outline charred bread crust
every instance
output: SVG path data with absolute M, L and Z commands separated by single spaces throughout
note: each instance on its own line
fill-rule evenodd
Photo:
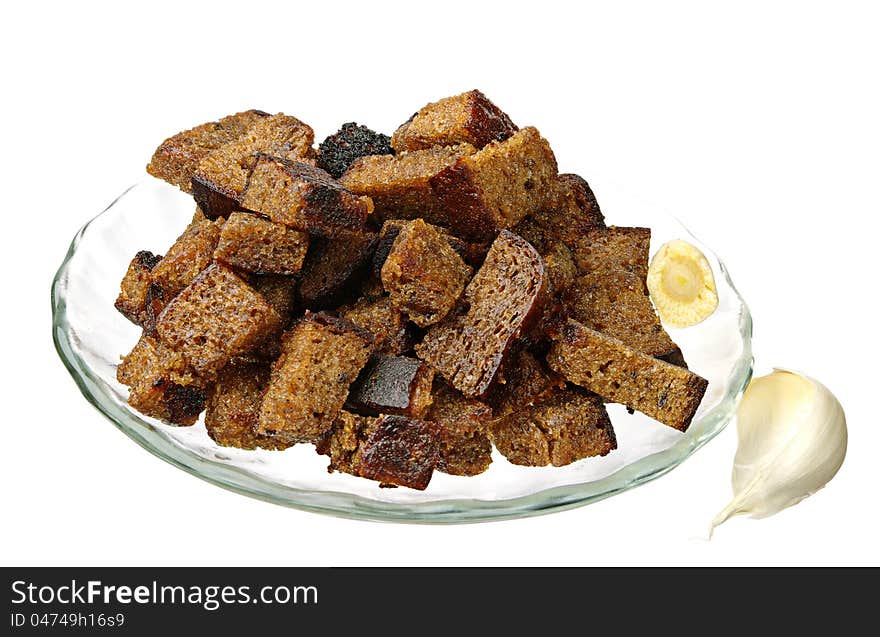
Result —
M 162 255 L 156 255 L 148 251 L 139 251 L 132 260 L 120 285 L 120 292 L 114 304 L 115 308 L 129 320 L 137 325 L 143 326 L 145 318 L 144 314 L 148 303 L 150 288 L 152 284 L 151 270 L 162 260 Z
M 431 390 L 434 372 L 420 360 L 408 357 L 381 355 L 376 355 L 369 361 L 351 387 L 345 405 L 346 409 L 365 416 L 377 416 L 381 414 L 394 414 L 420 418 L 431 404 Z
M 301 303 L 309 309 L 328 309 L 346 301 L 357 289 L 371 261 L 379 237 L 373 232 L 352 232 L 334 239 L 320 238 L 313 238 L 300 272 L 298 292 Z
M 334 178 L 338 179 L 356 160 L 366 156 L 375 155 L 393 154 L 394 151 L 390 144 L 390 138 L 386 135 L 374 131 L 365 126 L 359 125 L 355 122 L 345 123 L 336 133 L 327 137 L 319 146 L 317 160 L 318 167 L 326 171 Z
M 353 460 L 353 467 L 356 475 L 388 484 L 422 490 L 426 489 L 431 479 L 439 457 L 439 438 L 437 424 L 397 415 L 383 415 L 372 424 L 364 441 L 360 446 Z

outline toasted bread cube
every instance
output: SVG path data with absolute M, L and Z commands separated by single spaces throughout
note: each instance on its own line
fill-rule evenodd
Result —
M 130 388 L 128 401 L 131 406 L 145 415 L 178 425 L 187 426 L 194 424 L 205 406 L 207 383 L 195 374 L 185 358 L 156 339 L 144 334 L 129 354 L 125 356 L 117 369 L 117 380 Z
M 581 242 L 584 235 L 593 230 L 604 227 L 604 218 L 594 195 L 588 183 L 576 174 L 560 174 L 554 181 L 543 206 L 519 223 L 513 230 L 535 246 L 542 254 L 554 244 L 561 242 L 570 248 L 574 248 Z
M 408 219 L 389 219 L 382 224 L 372 262 L 372 269 L 375 276 L 381 278 L 381 269 L 385 262 L 397 237 L 402 229 L 408 225 Z M 466 241 L 451 234 L 443 227 L 426 224 L 438 232 L 453 250 L 469 265 L 473 267 L 479 267 L 482 263 L 488 250 L 489 245 L 484 243 L 475 243 Z
M 464 156 L 431 178 L 429 182 L 434 193 L 446 209 L 448 221 L 440 224 L 450 228 L 455 234 L 474 239 L 489 239 L 502 229 L 514 227 L 524 218 L 541 209 L 557 176 L 556 159 L 549 145 L 534 127 L 526 127 L 505 141 L 491 143 L 473 155 Z
M 422 490 L 427 488 L 439 458 L 439 440 L 437 426 L 433 423 L 396 415 L 382 415 L 371 425 L 353 460 L 353 468 L 356 475 L 388 484 Z
M 535 250 L 528 242 L 504 229 L 493 243 L 482 266 L 467 285 L 463 298 L 463 308 L 451 313 L 441 322 L 429 328 L 423 340 L 416 348 L 417 355 L 427 362 L 455 388 L 470 397 L 481 397 L 488 390 L 509 346 L 540 317 L 545 295 L 545 274 L 543 262 Z
M 586 388 L 609 401 L 623 404 L 680 431 L 687 431 L 709 384 L 705 379 L 687 370 L 649 356 L 630 347 L 619 340 L 586 327 L 574 320 L 569 320 L 552 346 L 547 358 L 549 366 L 571 382 Z
M 364 436 L 376 419 L 370 418 L 351 413 L 343 410 L 339 413 L 330 429 L 320 436 L 316 443 L 316 451 L 322 455 L 330 456 L 329 472 L 338 471 L 355 475 L 353 463 L 356 452 L 363 441 Z
M 258 110 L 250 110 L 225 117 L 215 122 L 210 122 L 179 133 L 165 140 L 155 151 L 146 169 L 150 175 L 162 179 L 186 192 L 192 192 L 191 181 L 194 173 L 200 161 L 213 151 L 240 138 L 254 125 L 270 115 Z
M 120 286 L 121 290 L 114 304 L 117 310 L 132 322 L 142 326 L 152 280 L 151 271 L 162 258 L 162 255 L 156 255 L 148 251 L 139 251 L 130 263 Z
M 214 259 L 231 267 L 258 274 L 270 274 L 291 275 L 300 271 L 309 243 L 308 234 L 248 213 L 237 212 L 230 215 L 221 231 L 217 247 L 214 253 Z
M 434 383 L 432 404 L 427 412 L 426 419 L 435 422 L 439 429 L 440 452 L 436 469 L 451 475 L 472 476 L 484 472 L 491 463 L 492 444 L 488 436 L 488 425 L 492 417 L 492 410 L 485 404 L 476 400 L 467 398 L 441 381 Z
M 281 355 L 273 365 L 270 382 L 263 399 L 257 432 L 288 442 L 307 442 L 316 440 L 329 429 L 341 411 L 350 387 L 370 357 L 373 343 L 369 335 L 350 323 L 327 315 L 307 313 L 282 339 Z
M 569 301 L 568 292 L 577 277 L 577 269 L 570 251 L 562 241 L 555 241 L 540 252 L 545 267 L 546 289 L 546 298 L 540 319 L 536 323 L 523 338 L 529 344 L 544 350 L 548 344 L 549 335 L 560 328 L 568 317 L 569 313 Z
M 334 239 L 316 238 L 312 240 L 299 276 L 300 280 L 298 292 L 304 306 L 311 309 L 322 309 L 332 307 L 343 301 L 359 284 L 372 258 L 377 241 L 377 234 L 370 232 L 352 232 Z
M 404 225 L 394 242 L 381 270 L 381 280 L 393 303 L 417 325 L 423 327 L 435 324 L 444 318 L 456 303 L 473 271 L 461 258 L 437 230 L 419 218 Z
M 372 358 L 352 385 L 344 406 L 349 410 L 363 415 L 376 416 L 383 414 L 396 414 L 420 418 L 431 404 L 431 391 L 434 372 L 420 360 L 407 357 L 383 355 L 377 355 Z
M 346 189 L 323 170 L 305 163 L 260 154 L 241 200 L 242 205 L 249 210 L 257 212 L 276 222 L 326 237 L 339 237 L 348 232 L 361 230 L 373 209 L 373 203 L 369 197 L 357 195 Z
M 253 289 L 259 293 L 281 318 L 285 326 L 293 314 L 295 307 L 295 294 L 297 282 L 296 277 L 281 275 L 255 275 L 250 277 L 249 283 Z
M 493 421 L 490 426 L 491 438 L 498 450 L 513 464 L 529 466 L 564 466 L 586 457 L 603 456 L 617 448 L 616 437 L 602 401 L 595 395 L 578 388 L 569 387 L 557 390 L 537 403 Z
M 328 172 L 332 177 L 337 179 L 350 167 L 353 162 L 362 157 L 373 155 L 393 154 L 393 150 L 390 144 L 390 138 L 386 135 L 378 133 L 364 126 L 360 126 L 354 122 L 342 124 L 339 131 L 325 139 L 319 146 L 319 153 L 317 159 L 318 167 Z
M 205 425 L 209 436 L 219 445 L 244 449 L 253 449 L 260 448 L 272 450 L 285 448 L 289 445 L 281 441 L 257 434 L 256 430 L 263 393 L 269 382 L 270 368 L 269 363 L 238 360 L 232 362 L 222 369 L 208 395 L 205 417 Z
M 297 161 L 313 161 L 314 132 L 310 127 L 294 117 L 280 114 L 263 119 L 250 128 L 243 136 L 209 153 L 199 163 L 192 177 L 192 192 L 197 202 L 209 218 L 225 217 L 239 208 L 239 201 L 244 193 L 247 181 L 260 153 L 272 155 L 282 159 Z
M 451 147 L 435 147 L 423 150 L 401 153 L 397 155 L 376 155 L 364 157 L 354 162 L 339 180 L 344 187 L 357 194 L 369 196 L 374 203 L 374 215 L 379 222 L 397 218 L 422 218 L 433 224 L 449 227 L 450 217 L 446 207 L 436 195 L 430 183 L 431 179 L 453 164 L 463 156 L 475 153 L 476 149 L 468 143 Z
M 374 340 L 374 352 L 395 355 L 401 355 L 411 351 L 414 344 L 414 336 L 402 314 L 386 295 L 373 298 L 364 296 L 352 305 L 339 307 L 338 312 L 340 317 L 351 322 L 372 335 Z
M 214 252 L 219 241 L 223 220 L 210 221 L 206 219 L 193 221 L 169 249 L 164 256 L 154 267 L 151 272 L 152 280 L 160 289 L 165 300 L 170 301 L 193 281 L 212 261 Z
M 488 401 L 496 418 L 504 416 L 517 411 L 521 411 L 539 402 L 548 395 L 565 386 L 565 381 L 557 374 L 548 369 L 528 350 L 521 349 L 511 353 L 506 357 L 488 397 Z
M 482 148 L 489 142 L 506 140 L 518 130 L 508 116 L 477 89 L 431 103 L 421 109 L 395 132 L 390 142 L 396 152 L 408 151 L 428 148 L 432 146 L 447 146 L 464 142 L 470 143 L 477 148 Z
M 593 228 L 582 234 L 574 245 L 570 247 L 580 274 L 601 273 L 614 273 L 622 271 L 633 273 L 643 280 L 647 278 L 651 232 L 650 228 L 608 226 L 607 228 Z
M 230 269 L 218 264 L 213 264 L 206 269 L 162 311 L 157 322 L 157 332 L 164 343 L 184 356 L 199 375 L 212 379 L 234 357 L 245 355 L 258 347 L 281 329 L 282 320 L 266 300 Z

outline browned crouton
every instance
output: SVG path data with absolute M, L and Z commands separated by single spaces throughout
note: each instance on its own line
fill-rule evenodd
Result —
M 132 322 L 142 326 L 144 322 L 144 314 L 152 281 L 151 271 L 162 258 L 148 251 L 139 251 L 129 265 L 126 273 L 121 283 L 121 290 L 115 302 L 116 309 Z
M 248 213 L 236 212 L 228 218 L 221 231 L 214 257 L 217 261 L 238 269 L 257 274 L 271 274 L 292 275 L 300 270 L 309 245 L 309 238 L 308 234 Z
M 436 381 L 433 390 L 433 402 L 426 415 L 426 419 L 435 422 L 439 429 L 440 453 L 436 470 L 453 475 L 472 476 L 484 472 L 491 463 L 492 444 L 489 439 L 487 426 L 491 420 L 492 412 L 487 405 L 476 400 L 467 398 L 441 381 Z
M 434 376 L 434 371 L 417 359 L 399 356 L 377 355 L 371 359 L 351 387 L 345 405 L 347 409 L 364 415 L 375 416 L 382 414 L 397 414 L 418 418 L 422 416 L 431 403 L 431 389 Z
M 413 338 L 413 331 L 408 327 L 404 317 L 387 296 L 379 296 L 375 298 L 363 297 L 351 305 L 343 306 L 338 309 L 340 317 L 349 321 L 371 334 L 374 339 L 374 350 L 379 353 L 401 355 L 411 351 L 414 343 Z
M 213 264 L 206 269 L 162 311 L 157 322 L 158 335 L 164 343 L 184 356 L 198 374 L 211 378 L 234 357 L 243 355 L 252 351 L 281 329 L 282 320 L 272 307 L 240 277 L 224 266 Z
M 334 239 L 316 238 L 312 240 L 300 274 L 299 295 L 304 306 L 311 309 L 322 309 L 331 307 L 346 300 L 346 296 L 355 290 L 371 261 L 377 241 L 377 234 L 370 232 L 352 232 Z
M 423 490 L 428 486 L 439 457 L 439 440 L 437 426 L 433 423 L 396 415 L 382 415 L 371 425 L 353 460 L 354 471 L 356 475 L 389 484 Z
M 166 302 L 171 300 L 193 281 L 212 261 L 223 223 L 222 218 L 212 222 L 211 220 L 197 220 L 190 224 L 184 232 L 169 249 L 164 256 L 153 268 L 151 272 L 152 282 L 159 287 Z

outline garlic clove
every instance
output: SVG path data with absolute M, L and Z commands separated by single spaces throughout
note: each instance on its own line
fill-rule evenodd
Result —
M 743 396 L 737 411 L 737 430 L 739 441 L 732 474 L 733 500 L 713 519 L 710 531 L 734 515 L 749 514 L 755 518 L 767 517 L 797 503 L 822 488 L 836 474 L 843 462 L 847 446 L 847 429 L 844 411 L 835 396 L 824 385 L 809 377 L 789 370 L 775 369 L 771 374 L 753 379 Z

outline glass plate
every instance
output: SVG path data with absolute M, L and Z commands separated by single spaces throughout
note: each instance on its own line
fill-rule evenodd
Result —
M 620 405 L 608 405 L 620 448 L 605 457 L 584 459 L 565 467 L 522 467 L 509 464 L 496 450 L 490 470 L 476 477 L 459 477 L 436 473 L 426 491 L 379 488 L 378 483 L 326 470 L 328 459 L 315 453 L 312 445 L 298 445 L 283 451 L 247 451 L 217 446 L 208 436 L 201 420 L 194 427 L 175 427 L 143 416 L 126 405 L 127 389 L 114 379 L 118 360 L 135 344 L 140 331 L 113 308 L 121 279 L 132 256 L 141 249 L 162 253 L 190 222 L 194 209 L 192 198 L 158 180 L 149 178 L 129 189 L 77 233 L 56 276 L 52 286 L 53 336 L 57 351 L 85 397 L 130 438 L 160 458 L 207 481 L 236 492 L 294 508 L 353 518 L 415 522 L 451 523 L 530 516 L 591 503 L 649 481 L 671 470 L 723 429 L 731 416 L 752 372 L 751 317 L 720 260 L 672 217 L 609 186 L 595 189 L 608 223 L 652 227 L 652 252 L 666 241 L 682 237 L 701 247 L 712 265 L 720 300 L 718 310 L 704 322 L 688 329 L 668 331 L 680 346 L 691 368 L 709 381 L 707 393 L 686 435 L 638 413 L 630 415 Z

